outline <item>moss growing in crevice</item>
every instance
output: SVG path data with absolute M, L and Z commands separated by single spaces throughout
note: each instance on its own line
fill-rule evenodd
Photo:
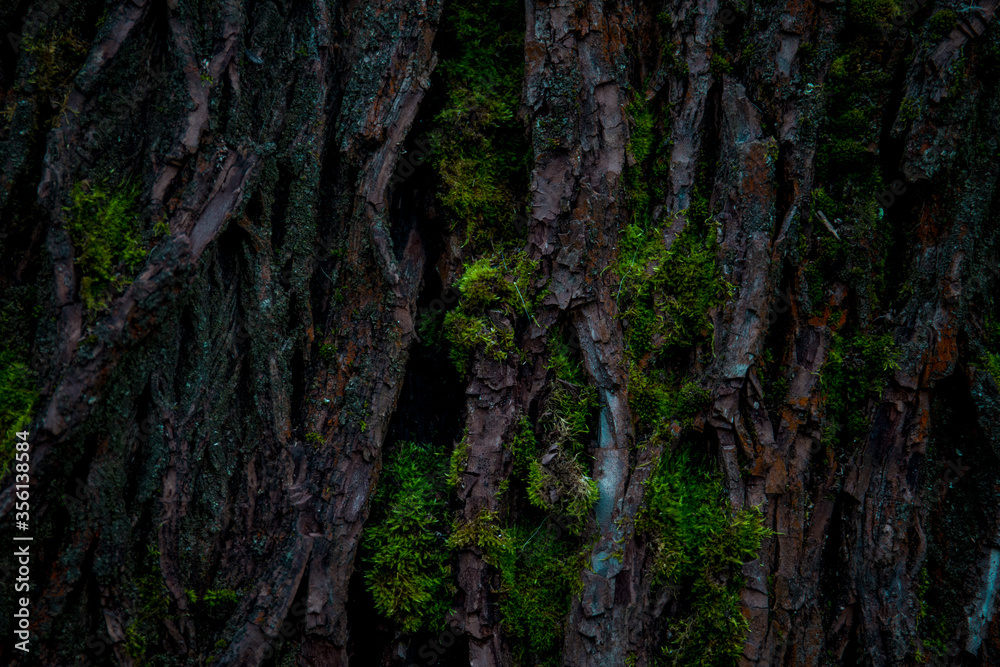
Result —
M 634 363 L 630 369 L 629 392 L 629 404 L 637 423 L 645 426 L 668 423 L 676 421 L 683 428 L 690 428 L 693 416 L 710 404 L 711 395 L 692 380 L 680 381 L 673 375 L 661 370 L 653 370 L 642 374 Z
M 524 13 L 521 6 L 508 0 L 490 0 L 485 3 L 463 0 L 446 6 L 439 38 L 442 43 L 442 61 L 438 68 L 446 92 L 443 107 L 435 118 L 435 130 L 430 137 L 433 150 L 432 162 L 439 179 L 439 198 L 453 218 L 456 229 L 476 250 L 518 240 L 523 236 L 515 223 L 526 193 L 530 153 L 523 124 L 516 116 L 520 101 L 523 72 Z
M 993 315 L 988 313 L 984 319 L 984 326 L 983 349 L 980 361 L 981 365 L 990 373 L 995 383 L 1000 387 L 1000 321 Z
M 169 594 L 164 582 L 159 562 L 160 554 L 157 548 L 149 546 L 142 566 L 148 574 L 134 578 L 135 594 L 135 607 L 125 632 L 125 647 L 132 658 L 143 664 L 154 664 L 164 656 L 152 655 L 152 651 L 158 653 L 163 635 L 163 622 L 170 615 L 171 602 Z
M 514 660 L 513 664 L 557 667 L 562 664 L 561 650 L 563 634 L 572 596 L 580 590 L 579 572 L 584 567 L 587 550 L 575 539 L 550 518 L 543 518 L 537 525 L 521 524 L 502 527 L 496 512 L 483 510 L 472 521 L 456 526 L 449 540 L 449 546 L 456 548 L 477 548 L 486 562 L 498 570 L 500 581 L 498 596 L 501 624 Z
M 591 432 L 599 406 L 596 389 L 589 384 L 589 379 L 583 368 L 579 355 L 574 353 L 565 337 L 556 333 L 549 338 L 550 357 L 548 367 L 552 374 L 545 406 L 539 418 L 539 424 L 545 435 L 545 443 L 550 448 L 556 446 L 574 457 L 586 451 L 585 439 Z
M 37 297 L 35 289 L 27 287 L 8 287 L 2 291 L 3 301 L 0 305 L 0 336 L 5 344 L 0 353 L 0 437 L 4 437 L 0 445 L 0 480 L 5 475 L 13 460 L 17 432 L 28 430 L 38 399 L 35 383 L 35 375 L 28 363 L 30 356 L 30 344 L 40 308 L 34 303 Z
M 538 423 L 542 436 L 544 451 L 537 451 L 527 466 L 527 497 L 531 504 L 564 520 L 567 529 L 577 535 L 582 531 L 591 510 L 598 499 L 597 483 L 585 473 L 590 460 L 586 439 L 590 434 L 596 421 L 598 408 L 597 390 L 589 384 L 578 354 L 574 353 L 561 331 L 550 331 L 549 346 L 550 356 L 549 360 L 550 380 Z
M 441 627 L 450 605 L 452 590 L 450 556 L 444 535 L 447 531 L 446 502 L 442 489 L 446 473 L 447 457 L 428 446 L 412 442 L 401 442 L 387 465 L 374 498 L 375 510 L 366 527 L 363 542 L 367 586 L 374 598 L 376 609 L 383 615 L 396 621 L 404 632 L 414 632 L 422 628 L 435 629 Z
M 32 371 L 24 360 L 26 356 L 4 349 L 0 354 L 0 432 L 4 438 L 0 446 L 0 479 L 5 475 L 13 462 L 15 444 L 18 440 L 15 433 L 28 430 L 38 396 L 35 390 Z
M 589 513 L 600 497 L 596 482 L 587 475 L 578 461 L 561 450 L 554 450 L 551 455 L 544 458 L 544 464 L 537 460 L 531 462 L 529 471 L 528 492 L 530 502 L 541 509 L 559 515 L 567 521 L 569 530 L 577 534 L 583 530 Z
M 672 367 L 674 361 L 709 339 L 713 326 L 708 313 L 723 304 L 733 289 L 723 278 L 717 261 L 716 234 L 709 208 L 709 194 L 715 167 L 710 158 L 714 148 L 706 145 L 700 157 L 689 208 L 681 212 L 687 223 L 667 250 L 664 235 L 669 224 L 660 219 L 670 149 L 666 143 L 669 109 L 656 110 L 654 103 L 639 99 L 629 105 L 632 136 L 628 148 L 635 162 L 627 169 L 624 179 L 632 218 L 621 233 L 616 267 L 620 282 L 616 296 L 623 323 L 629 364 L 629 399 L 638 435 L 647 437 L 670 420 L 686 421 L 704 404 L 705 394 L 690 380 L 685 379 Z
M 828 447 L 834 447 L 837 451 L 852 450 L 859 444 L 858 439 L 868 432 L 869 412 L 867 408 L 870 401 L 878 399 L 895 369 L 899 368 L 898 361 L 899 351 L 890 334 L 875 335 L 858 333 L 848 337 L 843 334 L 834 333 L 826 361 L 820 371 L 820 387 L 825 396 L 824 421 L 822 440 Z
M 146 249 L 142 243 L 137 215 L 135 211 L 139 190 L 137 185 L 125 183 L 113 189 L 108 186 L 82 181 L 75 184 L 71 191 L 71 205 L 66 209 L 67 227 L 75 252 L 75 264 L 80 273 L 80 296 L 86 308 L 92 310 L 106 307 L 108 298 L 112 293 L 122 291 L 131 281 L 131 276 L 146 257 Z
M 646 508 L 637 522 L 637 529 L 650 537 L 654 560 L 653 573 L 659 583 L 676 587 L 683 592 L 677 596 L 681 604 L 677 613 L 666 621 L 658 665 L 731 665 L 741 655 L 749 624 L 740 611 L 741 565 L 757 557 L 762 540 L 773 534 L 763 524 L 763 514 L 755 508 L 734 511 L 726 498 L 719 475 L 683 449 L 662 455 L 646 486 Z
M 508 636 L 515 665 L 534 665 L 540 667 L 558 667 L 563 664 L 561 650 L 566 618 L 572 598 L 579 588 L 579 573 L 584 566 L 583 551 L 574 543 L 562 537 L 559 532 L 543 525 L 540 529 L 523 526 L 512 527 L 507 534 L 508 548 L 500 553 L 498 560 L 501 582 L 499 603 L 504 633 Z

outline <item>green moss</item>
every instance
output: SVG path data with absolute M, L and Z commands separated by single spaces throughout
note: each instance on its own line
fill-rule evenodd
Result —
M 458 486 L 461 476 L 468 464 L 471 446 L 468 442 L 467 437 L 463 437 L 461 441 L 455 446 L 450 457 L 447 479 L 448 485 L 453 488 Z
M 669 171 L 669 146 L 665 143 L 669 135 L 669 105 L 659 114 L 652 103 L 638 96 L 625 107 L 630 127 L 630 136 L 627 150 L 634 162 L 626 168 L 623 179 L 633 213 L 633 223 L 644 229 L 652 225 L 654 205 L 662 201 L 664 194 L 663 184 Z
M 733 288 L 722 278 L 716 263 L 715 233 L 704 224 L 691 217 L 668 251 L 664 248 L 662 228 L 643 230 L 637 225 L 628 225 L 621 241 L 618 267 L 621 278 L 621 306 L 629 350 L 635 359 L 656 351 L 668 352 L 674 348 L 691 346 L 707 337 L 713 329 L 708 311 L 725 302 Z
M 504 253 L 495 253 L 482 257 L 466 267 L 456 286 L 461 293 L 461 307 L 469 313 L 483 313 L 491 309 L 498 309 L 511 314 L 521 311 L 530 316 L 530 308 L 534 305 L 531 298 L 533 293 L 531 278 L 537 270 L 538 262 L 527 259 L 526 253 L 522 251 L 511 256 L 509 260 Z
M 955 28 L 957 24 L 957 16 L 955 12 L 949 9 L 944 9 L 935 12 L 928 20 L 926 26 L 926 40 L 933 43 L 939 42 Z
M 826 360 L 820 372 L 820 386 L 826 398 L 823 431 L 824 444 L 841 448 L 857 446 L 858 442 L 868 431 L 868 402 L 878 398 L 895 369 L 899 368 L 898 361 L 899 351 L 890 334 L 872 336 L 859 333 L 849 338 L 834 333 Z
M 458 310 L 447 313 L 444 322 L 444 335 L 451 345 L 450 357 L 459 373 L 466 374 L 472 355 L 480 347 L 486 356 L 497 361 L 504 360 L 510 353 L 515 351 L 513 334 L 512 330 L 498 326 L 486 317 L 472 317 Z
M 678 381 L 671 375 L 663 371 L 656 370 L 646 373 L 640 372 L 634 362 L 630 369 L 630 379 L 628 389 L 630 406 L 637 424 L 648 426 L 676 421 L 684 428 L 690 426 L 693 416 L 710 403 L 710 394 L 692 381 Z
M 515 526 L 508 531 L 508 548 L 500 553 L 498 562 L 501 584 L 499 603 L 503 629 L 508 638 L 515 664 L 559 667 L 562 663 L 561 649 L 566 619 L 573 594 L 578 590 L 579 573 L 584 566 L 582 552 L 554 532 Z
M 487 357 L 500 361 L 517 352 L 514 343 L 514 332 L 503 320 L 514 319 L 522 312 L 529 315 L 540 297 L 532 285 L 531 278 L 537 267 L 537 262 L 528 260 L 524 252 L 518 253 L 508 258 L 502 251 L 476 260 L 466 268 L 456 285 L 460 293 L 458 307 L 445 315 L 442 327 L 443 338 L 450 344 L 450 357 L 460 373 L 467 372 L 469 362 L 476 351 L 481 349 Z
M 145 659 L 151 659 L 146 653 L 155 648 L 154 644 L 158 642 L 161 635 L 163 621 L 168 617 L 170 606 L 170 598 L 164 582 L 159 563 L 159 550 L 149 545 L 145 560 L 145 569 L 149 574 L 134 578 L 135 594 L 135 607 L 130 621 L 126 627 L 125 647 L 133 659 L 141 662 Z
M 34 374 L 25 362 L 24 350 L 6 350 L 0 351 L 0 432 L 3 436 L 3 441 L 0 445 L 0 479 L 5 475 L 14 459 L 15 445 L 18 440 L 15 433 L 26 431 L 30 424 L 38 397 L 34 384 Z
M 334 361 L 336 357 L 337 350 L 336 346 L 330 343 L 325 343 L 319 346 L 319 356 L 321 360 L 328 363 Z
M 600 497 L 596 482 L 587 475 L 576 459 L 560 451 L 544 466 L 537 460 L 531 462 L 529 471 L 528 494 L 531 503 L 547 512 L 558 515 L 566 520 L 569 529 L 576 534 L 582 532 L 591 509 Z
M 4 476 L 14 458 L 15 445 L 17 441 L 16 433 L 28 430 L 38 401 L 38 395 L 35 385 L 35 375 L 29 365 L 34 328 L 41 311 L 35 288 L 21 286 L 2 288 L 0 304 L 0 339 L 5 342 L 0 354 L 0 437 L 4 438 L 0 444 L 0 479 Z
M 550 355 L 548 368 L 553 371 L 553 380 L 549 386 L 550 390 L 543 413 L 539 416 L 539 422 L 544 432 L 547 447 L 558 446 L 570 455 L 578 455 L 586 449 L 585 439 L 590 433 L 590 425 L 594 422 L 598 408 L 597 390 L 591 385 L 578 357 L 571 349 L 565 337 L 557 334 L 549 338 Z
M 442 76 L 446 94 L 444 107 L 435 118 L 436 132 L 432 135 L 433 163 L 439 178 L 439 197 L 468 241 L 477 246 L 514 240 L 521 237 L 514 223 L 526 189 L 530 153 L 523 124 L 515 117 L 520 100 L 523 71 L 523 8 L 507 0 L 488 0 L 484 2 L 462 0 L 447 5 L 442 20 L 442 36 L 454 49 L 446 50 L 438 71 Z
M 495 567 L 503 553 L 509 549 L 509 538 L 499 525 L 497 512 L 483 509 L 470 521 L 455 525 L 447 543 L 450 548 L 459 549 L 476 547 L 481 550 L 484 560 Z
M 888 102 L 887 95 L 889 76 L 882 62 L 878 47 L 865 38 L 859 37 L 833 62 L 824 88 L 828 102 L 827 117 L 820 125 L 817 155 L 817 187 L 812 196 L 812 238 L 816 247 L 806 247 L 807 264 L 819 263 L 809 280 L 810 301 L 814 312 L 821 308 L 826 287 L 834 282 L 846 283 L 857 295 L 859 316 L 863 322 L 884 305 L 887 284 L 886 261 L 891 254 L 892 236 L 890 224 L 875 198 L 885 187 L 881 172 L 878 151 L 882 110 Z M 834 239 L 817 217 L 820 210 L 838 231 L 841 240 Z M 905 116 L 914 114 L 914 110 L 903 104 L 899 113 Z
M 513 476 L 522 479 L 527 479 L 531 465 L 538 453 L 538 445 L 530 420 L 526 417 L 522 417 L 518 424 L 517 431 L 508 446 L 514 458 Z
M 893 0 L 852 0 L 850 4 L 849 16 L 852 21 L 862 32 L 875 33 L 891 18 L 900 12 L 900 6 Z
M 990 373 L 993 378 L 995 383 L 1000 387 L 1000 321 L 994 315 L 988 313 L 984 318 L 984 342 L 983 351 L 980 360 L 981 365 Z
M 146 252 L 141 240 L 135 208 L 139 190 L 138 186 L 126 184 L 111 192 L 104 186 L 82 181 L 75 184 L 71 191 L 71 205 L 67 209 L 67 227 L 75 252 L 75 263 L 80 272 L 80 295 L 87 310 L 106 307 L 106 298 L 110 289 L 121 290 L 131 281 L 130 275 L 139 267 L 145 258 Z
M 185 590 L 189 603 L 189 614 L 199 620 L 203 625 L 200 632 L 207 635 L 206 630 L 210 630 L 217 633 L 223 630 L 226 622 L 235 611 L 242 593 L 231 589 L 210 589 L 200 596 L 192 589 Z
M 773 534 L 763 524 L 763 514 L 755 508 L 733 511 L 724 493 L 719 474 L 704 467 L 683 450 L 662 456 L 646 486 L 646 508 L 638 521 L 638 529 L 650 536 L 654 555 L 653 573 L 658 582 L 677 586 L 685 593 L 678 598 L 684 603 L 676 615 L 668 619 L 660 665 L 730 665 L 741 655 L 749 624 L 740 611 L 741 564 L 757 557 L 762 540 Z
M 60 111 L 52 115 L 52 123 L 57 122 L 65 105 L 70 85 L 73 77 L 89 51 L 88 46 L 70 30 L 62 33 L 49 32 L 34 39 L 26 39 L 21 43 L 27 55 L 30 69 L 27 79 L 29 86 L 25 92 L 34 93 L 43 109 L 55 107 Z
M 712 71 L 716 76 L 720 76 L 731 73 L 734 69 L 733 64 L 723 56 L 717 53 L 713 53 L 710 63 L 710 67 Z
M 700 342 L 711 332 L 712 326 L 708 314 L 711 309 L 723 303 L 733 288 L 722 278 L 716 262 L 716 233 L 710 221 L 708 202 L 712 166 L 705 154 L 699 159 L 698 172 L 689 207 L 685 212 L 688 223 L 667 251 L 663 240 L 664 227 L 656 221 L 657 207 L 664 198 L 669 159 L 669 147 L 663 140 L 667 135 L 668 114 L 663 112 L 659 132 L 656 123 L 657 115 L 647 101 L 639 99 L 632 102 L 628 109 L 633 136 L 628 147 L 636 162 L 626 170 L 624 181 L 633 217 L 621 233 L 615 269 L 619 277 L 619 288 L 616 295 L 625 325 L 628 353 L 637 361 L 651 354 L 665 353 Z
M 198 600 L 210 607 L 220 607 L 228 605 L 232 605 L 238 602 L 240 595 L 237 591 L 229 589 L 222 589 L 218 590 L 209 590 Z
M 447 526 L 445 518 L 446 504 L 441 482 L 445 476 L 446 457 L 429 446 L 410 442 L 402 442 L 384 471 L 374 502 L 376 506 L 373 519 L 367 523 L 363 540 L 367 569 L 365 576 L 367 587 L 374 597 L 376 609 L 382 614 L 394 620 L 404 632 L 413 632 L 422 628 L 436 628 L 442 625 L 449 606 L 452 589 L 450 564 L 444 536 Z

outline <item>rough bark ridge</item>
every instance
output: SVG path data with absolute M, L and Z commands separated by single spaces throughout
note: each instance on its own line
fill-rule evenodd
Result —
M 31 428 L 33 653 L 0 646 L 0 658 L 12 664 L 231 665 L 651 665 L 670 664 L 813 665 L 1000 664 L 1000 315 L 997 311 L 1000 33 L 995 3 L 796 2 L 761 5 L 709 0 L 592 2 L 235 0 L 21 0 L 0 6 L 0 254 L 3 258 L 0 385 L 0 527 L 14 534 L 13 431 Z M 394 610 L 377 597 L 379 541 L 363 537 L 396 510 L 371 506 L 384 467 L 415 437 L 450 460 L 450 485 L 423 469 L 399 486 L 415 507 L 422 474 L 442 514 L 434 553 L 412 554 L 419 575 L 443 552 L 449 577 L 432 588 L 399 574 Z M 724 522 L 707 533 L 685 532 L 698 515 L 666 481 L 690 455 L 692 469 L 722 489 Z M 3 633 L 13 636 L 14 561 L 3 562 Z M 464 398 L 461 409 L 421 394 L 421 387 Z M 766 526 L 747 547 L 740 526 Z M 449 607 L 449 629 L 427 609 Z M 698 538 L 687 557 L 677 535 Z

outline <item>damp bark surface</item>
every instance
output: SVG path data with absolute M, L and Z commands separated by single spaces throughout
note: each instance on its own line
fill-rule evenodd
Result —
M 0 662 L 16 665 L 169 665 L 280 666 L 541 665 L 1000 665 L 1000 197 L 1000 36 L 996 3 L 797 0 L 789 3 L 406 0 L 13 0 L 0 6 L 0 465 L 0 534 L 18 535 L 16 431 L 30 441 L 30 653 L 15 649 L 18 562 L 9 553 L 0 559 Z

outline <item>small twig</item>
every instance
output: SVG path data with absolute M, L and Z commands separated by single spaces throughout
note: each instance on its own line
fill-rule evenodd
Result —
M 821 210 L 817 210 L 817 216 L 824 225 L 834 236 L 838 240 L 840 240 L 839 234 L 837 232 L 831 224 L 825 215 Z

